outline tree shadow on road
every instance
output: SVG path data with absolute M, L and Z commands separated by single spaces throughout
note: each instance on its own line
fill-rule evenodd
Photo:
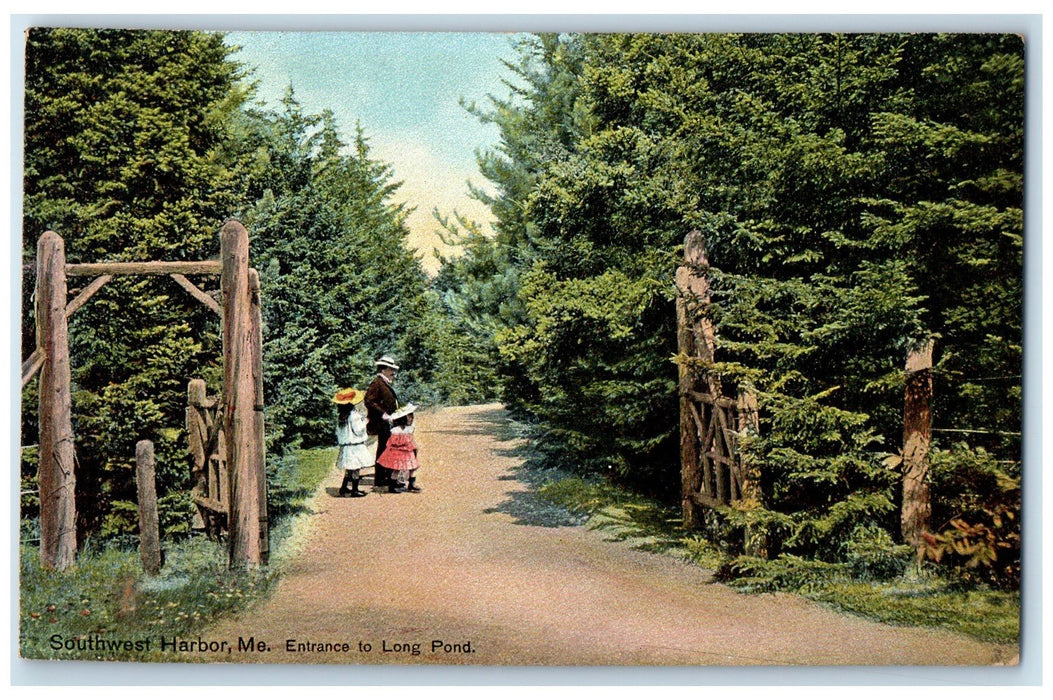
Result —
M 568 473 L 562 470 L 541 468 L 527 459 L 512 469 L 511 473 L 497 478 L 505 481 L 525 484 L 529 488 L 525 490 L 515 490 L 507 492 L 508 498 L 497 506 L 484 510 L 485 513 L 501 512 L 511 516 L 516 524 L 549 527 L 563 527 L 583 525 L 588 519 L 589 515 L 587 511 L 568 507 L 545 497 L 540 491 L 546 484 L 565 478 Z M 521 458 L 529 451 L 528 447 L 514 447 L 498 453 Z
M 566 469 L 550 465 L 529 435 L 529 427 L 512 421 L 507 412 L 500 408 L 478 414 L 477 424 L 503 444 L 495 453 L 516 458 L 520 464 L 499 479 L 526 484 L 529 488 L 524 491 L 510 491 L 506 500 L 485 512 L 500 512 L 512 516 L 517 524 L 548 527 L 585 526 L 603 533 L 608 541 L 622 541 L 637 549 L 647 551 L 668 552 L 680 549 L 685 534 L 679 510 L 621 489 L 598 477 L 587 478 Z
M 590 518 L 589 527 L 605 533 L 609 541 L 625 541 L 636 549 L 655 552 L 670 552 L 682 550 L 682 540 L 687 534 L 683 529 L 681 516 L 669 508 L 652 504 L 623 503 L 604 507 Z
M 545 527 L 565 527 L 581 525 L 587 520 L 588 515 L 574 513 L 565 508 L 548 502 L 531 491 L 509 492 L 509 498 L 497 506 L 485 509 L 483 513 L 503 513 L 511 516 L 517 525 L 525 525 Z
M 484 509 L 484 513 L 503 513 L 511 516 L 516 524 L 545 527 L 564 527 L 582 525 L 589 516 L 585 511 L 576 511 L 546 499 L 538 493 L 539 487 L 552 480 L 564 477 L 566 472 L 541 467 L 537 451 L 526 437 L 522 427 L 511 420 L 508 413 L 502 406 L 496 406 L 474 413 L 455 434 L 486 434 L 494 437 L 503 445 L 493 452 L 501 457 L 512 457 L 519 461 L 519 465 L 513 468 L 511 473 L 499 476 L 499 480 L 527 484 L 529 490 L 515 490 L 507 492 L 507 499 L 496 506 Z

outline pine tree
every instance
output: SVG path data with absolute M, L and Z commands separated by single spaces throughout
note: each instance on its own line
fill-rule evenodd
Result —
M 23 243 L 26 257 L 32 256 L 36 238 L 49 228 L 64 236 L 69 262 L 206 259 L 218 252 L 218 231 L 238 195 L 219 155 L 228 145 L 227 118 L 239 108 L 244 95 L 237 87 L 238 71 L 219 35 L 185 31 L 32 29 L 26 44 L 25 145 Z M 187 378 L 214 372 L 220 347 L 215 316 L 166 278 L 114 279 L 71 319 L 75 432 L 78 442 L 78 502 L 82 532 L 98 530 L 116 535 L 134 532 L 129 514 L 135 491 L 133 470 L 135 441 L 152 438 L 157 445 L 158 478 L 163 510 L 176 513 L 168 529 L 187 529 L 190 509 L 177 486 L 187 481 L 185 447 L 180 442 Z M 34 348 L 32 310 L 26 309 L 22 350 L 26 355 Z M 26 401 L 23 428 L 31 432 L 36 421 L 33 407 Z M 29 300 L 33 279 L 26 277 L 23 298 Z
M 257 112 L 254 130 L 259 156 L 270 164 L 261 183 L 263 195 L 243 216 L 252 233 L 252 254 L 261 276 L 265 342 L 265 387 L 269 440 L 284 446 L 328 444 L 332 438 L 331 394 L 339 387 L 366 384 L 373 373 L 372 359 L 381 352 L 397 355 L 407 368 L 400 378 L 400 395 L 420 399 L 432 396 L 430 348 L 424 343 L 434 310 L 426 297 L 425 278 L 417 258 L 406 246 L 405 207 L 394 201 L 398 183 L 392 181 L 390 166 L 371 159 L 365 135 L 358 129 L 353 144 L 343 144 L 331 113 L 306 114 L 289 89 L 278 113 Z
M 671 288 L 678 246 L 691 228 L 704 232 L 709 252 L 718 340 L 716 372 L 727 387 L 749 386 L 761 397 L 761 437 L 748 447 L 764 474 L 764 503 L 747 517 L 766 522 L 773 551 L 836 559 L 853 532 L 878 525 L 894 533 L 898 478 L 881 460 L 902 441 L 903 364 L 908 347 L 932 335 L 942 344 L 937 399 L 937 424 L 1013 432 L 1019 424 L 1022 48 L 1016 37 L 972 35 L 682 35 L 614 34 L 538 38 L 524 46 L 514 101 L 499 102 L 489 117 L 502 126 L 502 158 L 483 162 L 497 186 L 498 237 L 519 285 L 520 315 L 495 333 L 517 400 L 539 419 L 560 459 L 642 481 L 676 485 L 675 422 Z M 1014 460 L 1012 437 L 985 444 Z

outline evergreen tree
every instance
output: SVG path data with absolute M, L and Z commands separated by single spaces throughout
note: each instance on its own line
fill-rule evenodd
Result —
M 881 456 L 898 450 L 902 437 L 903 363 L 909 346 L 934 335 L 941 349 L 936 425 L 1013 432 L 1019 424 L 1022 48 L 1016 37 L 972 35 L 630 35 L 539 36 L 523 46 L 515 100 L 497 102 L 489 117 L 502 126 L 502 154 L 483 160 L 484 170 L 497 184 L 498 237 L 519 284 L 520 316 L 494 333 L 518 401 L 539 419 L 562 459 L 677 488 L 675 367 L 664 360 L 676 352 L 671 285 L 678 247 L 688 229 L 703 231 L 709 250 L 718 340 L 716 372 L 728 387 L 749 386 L 761 396 L 761 438 L 748 447 L 765 474 L 765 503 L 746 517 L 767 522 L 773 551 L 834 558 L 858 526 L 895 528 L 898 475 L 886 469 Z M 984 441 L 1011 460 L 1018 456 L 1011 441 Z
M 228 145 L 227 119 L 239 108 L 244 96 L 237 86 L 238 71 L 219 35 L 183 31 L 91 30 L 86 29 L 31 29 L 26 44 L 25 139 L 23 244 L 25 257 L 33 257 L 37 236 L 50 228 L 64 237 L 68 262 L 207 259 L 218 251 L 218 229 L 238 198 L 229 173 L 218 156 Z M 74 431 L 78 441 L 78 505 L 82 530 L 129 536 L 134 532 L 134 444 L 143 438 L 156 441 L 161 511 L 176 514 L 167 529 L 187 529 L 190 506 L 182 488 L 188 478 L 184 446 L 181 441 L 187 378 L 214 373 L 219 350 L 218 325 L 215 316 L 166 278 L 124 278 L 111 280 L 71 321 L 70 338 L 74 392 Z M 22 352 L 27 355 L 35 346 L 32 309 L 25 309 Z M 22 428 L 35 433 L 35 408 L 27 400 Z M 29 274 L 24 281 L 23 299 L 30 299 L 34 281 Z
M 269 440 L 285 446 L 328 444 L 332 439 L 331 394 L 341 386 L 366 384 L 372 376 L 374 357 L 381 352 L 397 355 L 407 368 L 400 378 L 400 395 L 420 399 L 432 397 L 433 358 L 426 341 L 435 313 L 426 294 L 426 281 L 416 256 L 406 246 L 405 207 L 393 201 L 398 184 L 392 181 L 390 166 L 371 159 L 365 135 L 359 130 L 351 147 L 341 141 L 332 114 L 306 115 L 289 89 L 279 113 L 256 112 L 255 137 L 260 158 L 269 164 L 262 171 L 263 196 L 243 214 L 251 235 L 252 257 L 260 272 L 264 322 L 265 388 Z
M 431 286 L 435 311 L 445 322 L 434 326 L 437 365 L 435 381 L 448 401 L 455 404 L 478 403 L 499 400 L 504 394 L 503 364 L 495 342 L 497 332 L 516 315 L 516 271 L 507 258 L 508 247 L 481 232 L 478 223 L 457 217 L 456 221 L 438 218 L 445 232 L 444 243 L 461 248 L 459 256 L 447 258 L 440 257 L 441 267 Z

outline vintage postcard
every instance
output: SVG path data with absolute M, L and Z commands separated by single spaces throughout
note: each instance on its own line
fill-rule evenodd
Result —
M 19 426 L 17 655 L 36 676 L 74 660 L 105 669 L 203 664 L 312 665 L 349 669 L 398 666 L 737 670 L 930 669 L 930 677 L 1012 683 L 1021 666 L 1024 521 L 1024 244 L 1025 132 L 1032 25 L 995 21 L 918 27 L 750 30 L 697 20 L 681 26 L 597 27 L 408 30 L 28 25 L 24 37 L 21 289 L 21 412 Z

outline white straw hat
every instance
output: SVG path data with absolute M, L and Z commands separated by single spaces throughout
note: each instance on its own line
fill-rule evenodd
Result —
M 379 367 L 388 367 L 397 370 L 400 368 L 389 355 L 383 355 L 377 359 L 374 364 Z

